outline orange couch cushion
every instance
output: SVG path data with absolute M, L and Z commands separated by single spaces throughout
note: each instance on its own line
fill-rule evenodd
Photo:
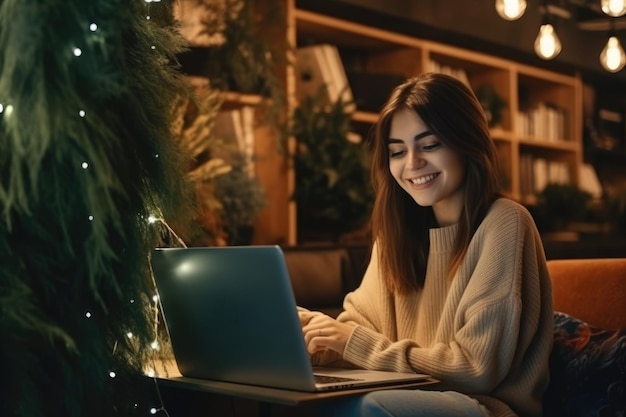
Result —
M 561 259 L 548 261 L 548 266 L 552 281 L 553 287 L 554 310 L 574 316 L 594 326 L 606 329 L 615 329 L 626 328 L 626 258 L 605 258 L 595 259 L 589 258 L 587 259 Z

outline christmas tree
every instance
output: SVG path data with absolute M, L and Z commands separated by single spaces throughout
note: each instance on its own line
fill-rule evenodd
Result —
M 175 61 L 185 45 L 172 20 L 171 2 L 152 0 L 0 0 L 0 355 L 5 383 L 0 391 L 0 416 L 81 416 L 146 415 L 154 404 L 155 385 L 145 384 L 141 375 L 155 345 L 154 285 L 151 279 L 149 257 L 152 249 L 168 237 L 165 219 L 175 219 L 181 228 L 190 217 L 186 202 L 191 200 L 184 177 L 189 163 L 171 135 L 172 104 L 186 87 Z

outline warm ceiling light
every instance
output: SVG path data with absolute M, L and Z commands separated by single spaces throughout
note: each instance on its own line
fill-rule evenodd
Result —
M 601 8 L 603 12 L 609 16 L 614 17 L 619 17 L 626 14 L 626 0 L 601 0 Z
M 524 13 L 526 9 L 527 5 L 526 0 L 495 0 L 495 7 L 497 12 L 501 18 L 511 21 L 519 19 Z
M 552 59 L 560 53 L 561 49 L 561 43 L 552 25 L 548 23 L 541 24 L 541 26 L 534 44 L 534 48 L 537 55 L 541 58 L 548 60 Z
M 617 37 L 615 36 L 610 36 L 606 45 L 600 55 L 600 63 L 604 69 L 610 72 L 615 73 L 621 70 L 626 64 L 626 55 Z

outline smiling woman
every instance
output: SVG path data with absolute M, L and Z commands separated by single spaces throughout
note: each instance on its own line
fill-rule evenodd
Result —
M 458 221 L 463 204 L 463 187 L 465 162 L 459 153 L 449 147 L 434 134 L 414 111 L 407 109 L 400 109 L 392 118 L 391 123 L 389 144 L 389 168 L 392 175 L 401 187 L 421 206 L 432 206 L 437 221 L 440 226 L 452 225 Z
M 394 89 L 382 110 L 373 141 L 372 176 L 374 180 L 375 202 L 371 220 L 372 250 L 369 264 L 359 287 L 345 297 L 342 312 L 335 318 L 300 310 L 305 342 L 315 365 L 327 365 L 341 359 L 361 368 L 405 372 L 429 373 L 444 383 L 449 391 L 393 390 L 375 392 L 341 402 L 332 410 L 335 416 L 383 416 L 442 417 L 462 415 L 475 417 L 516 415 L 522 417 L 542 415 L 542 396 L 548 384 L 548 364 L 553 334 L 553 315 L 549 276 L 541 240 L 530 213 L 521 205 L 499 195 L 495 145 L 490 137 L 487 119 L 477 98 L 465 84 L 447 75 L 429 73 L 408 80 Z

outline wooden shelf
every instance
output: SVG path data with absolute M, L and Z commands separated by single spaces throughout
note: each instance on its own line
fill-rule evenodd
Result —
M 454 46 L 415 37 L 299 8 L 294 0 L 285 0 L 285 26 L 268 29 L 277 45 L 287 44 L 291 47 L 284 51 L 285 57 L 275 62 L 294 62 L 293 48 L 314 44 L 329 43 L 337 46 L 346 69 L 373 74 L 386 74 L 406 78 L 430 71 L 450 71 L 460 75 L 475 92 L 483 85 L 493 89 L 505 104 L 498 125 L 490 130 L 498 150 L 502 173 L 504 193 L 519 200 L 535 191 L 528 188 L 532 182 L 528 161 L 538 159 L 566 165 L 570 183 L 578 184 L 578 175 L 583 161 L 582 138 L 582 83 L 578 74 L 564 74 L 530 66 L 496 56 L 467 50 Z M 280 134 L 270 129 L 258 129 L 255 147 L 263 161 L 255 165 L 262 184 L 269 192 L 268 210 L 258 223 L 254 243 L 295 244 L 297 239 L 296 221 L 297 209 L 291 198 L 295 184 L 294 168 L 278 143 Z M 276 69 L 280 82 L 284 85 L 288 103 L 287 114 L 291 114 L 297 105 L 295 72 L 293 66 L 288 64 Z M 357 130 L 366 131 L 379 120 L 376 112 L 357 109 L 351 116 Z M 258 96 L 233 93 L 225 93 L 226 106 L 259 105 L 263 99 Z M 525 125 L 532 119 L 536 131 L 545 131 L 537 128 L 537 123 L 558 123 L 546 129 L 551 134 L 535 133 Z M 548 107 L 548 116 L 535 109 Z M 293 147 L 293 138 L 286 144 Z M 556 111 L 556 118 L 551 112 Z
M 293 39 L 306 44 L 329 43 L 336 45 L 340 51 L 347 70 L 355 70 L 378 74 L 400 74 L 405 78 L 429 71 L 447 72 L 464 80 L 475 92 L 482 86 L 488 86 L 506 103 L 497 126 L 490 131 L 497 146 L 500 158 L 503 181 L 503 191 L 508 195 L 521 201 L 521 197 L 539 191 L 531 189 L 533 182 L 532 164 L 538 159 L 543 164 L 560 164 L 562 175 L 558 178 L 568 178 L 569 182 L 577 184 L 580 167 L 582 163 L 582 82 L 577 74 L 563 74 L 522 64 L 500 57 L 467 50 L 458 47 L 409 36 L 380 28 L 368 26 L 297 8 L 292 2 L 294 20 L 292 27 L 294 32 Z M 357 110 L 353 116 L 353 122 L 363 124 L 374 124 L 378 118 L 376 113 Z

